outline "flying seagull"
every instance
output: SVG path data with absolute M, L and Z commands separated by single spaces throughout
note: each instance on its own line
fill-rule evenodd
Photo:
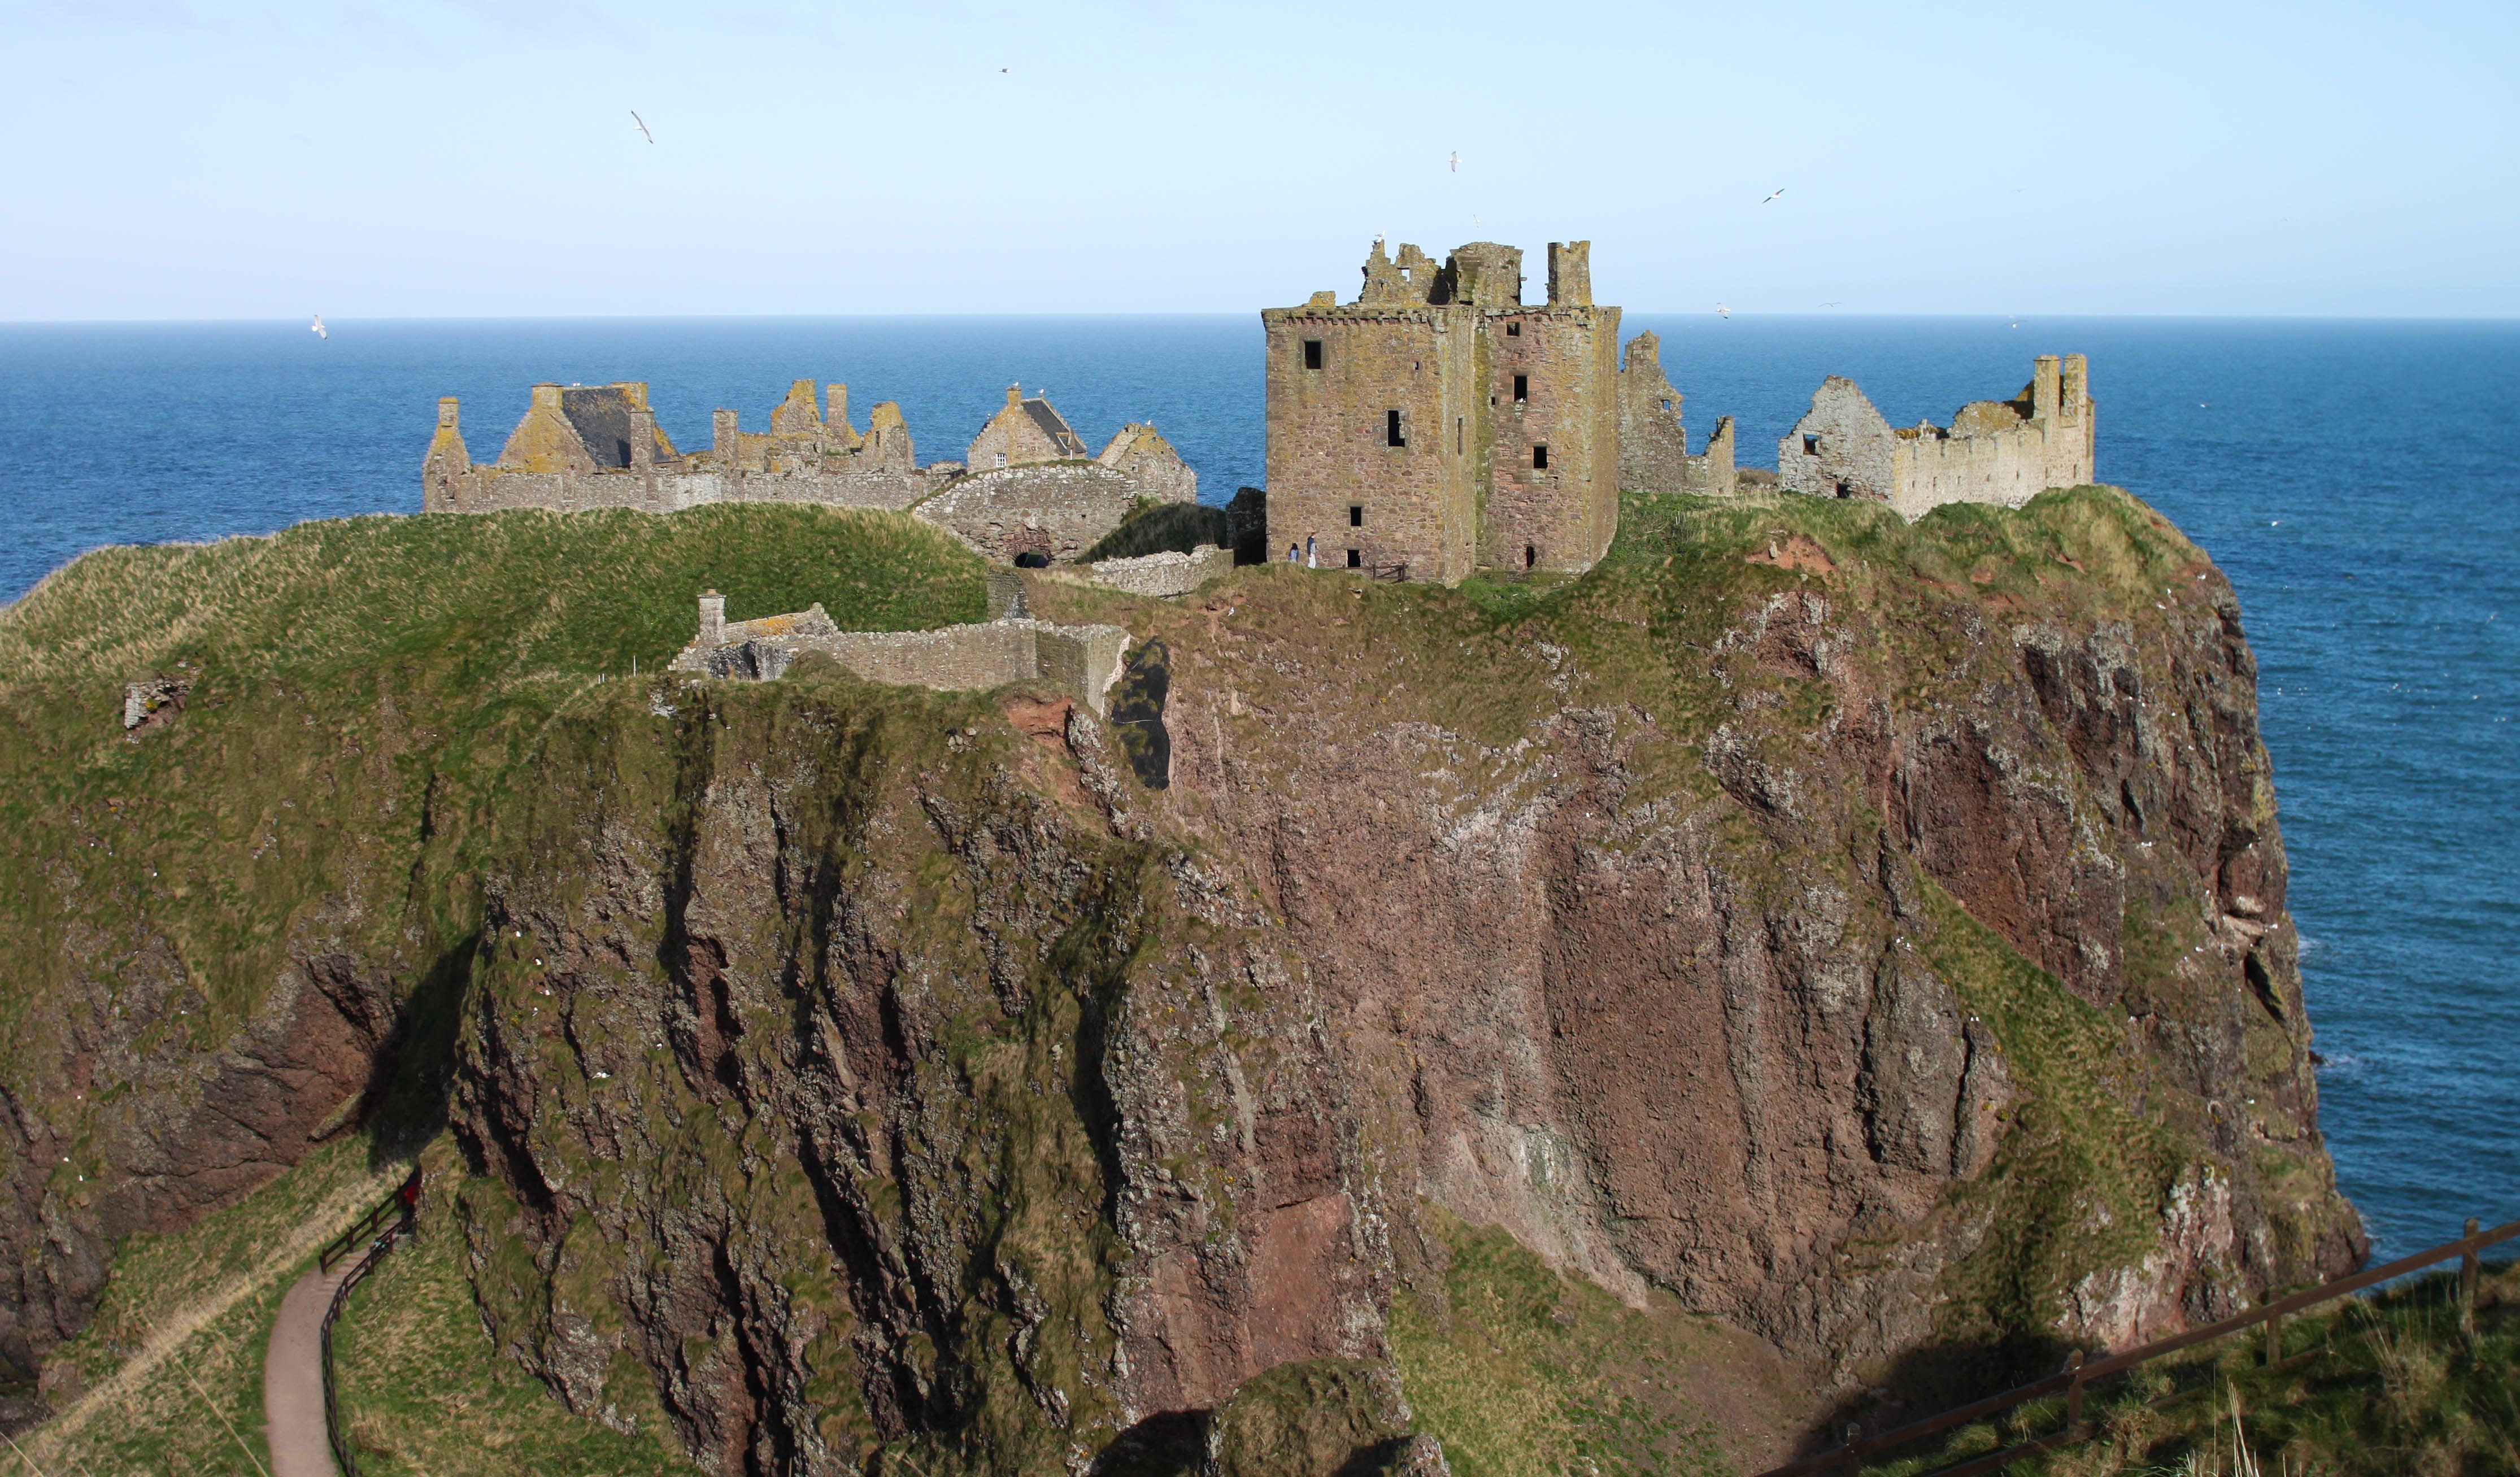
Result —
M 1730 310 L 1727 305 L 1720 301 L 1716 305 L 1715 310 L 1719 316 L 1729 321 Z
M 1819 306 L 1823 309 L 1832 308 L 1841 304 L 1837 301 L 1829 301 L 1819 304 Z
M 1770 202 L 1778 198 L 1784 193 L 1786 187 L 1779 187 L 1761 201 L 1762 204 Z
M 313 319 L 310 330 L 319 339 L 329 338 L 329 335 L 320 314 L 315 314 Z
M 654 142 L 652 134 L 637 112 L 633 110 L 630 114 L 633 118 L 634 124 L 652 146 Z
M 1452 172 L 1458 172 L 1461 157 L 1458 152 L 1453 152 L 1449 157 L 1449 164 Z

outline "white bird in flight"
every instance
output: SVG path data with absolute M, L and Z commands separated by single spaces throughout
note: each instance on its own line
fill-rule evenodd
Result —
M 1720 301 L 1716 305 L 1715 310 L 1719 316 L 1729 321 L 1730 310 L 1727 305 Z
M 1761 201 L 1762 204 L 1770 202 L 1778 198 L 1785 192 L 1785 187 L 1779 187 Z
M 652 134 L 634 109 L 630 113 L 634 120 L 634 124 L 652 146 L 654 142 Z
M 328 338 L 329 335 L 320 314 L 315 314 L 309 331 L 320 339 Z
M 1449 167 L 1454 172 L 1458 172 L 1461 157 L 1457 151 L 1449 155 Z

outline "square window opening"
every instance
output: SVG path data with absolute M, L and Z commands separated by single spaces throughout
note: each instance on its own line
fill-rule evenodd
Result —
M 1303 341 L 1303 355 L 1304 367 L 1308 370 L 1320 370 L 1323 366 L 1323 341 L 1318 339 L 1308 339 Z
M 1545 444 L 1537 444 L 1533 447 L 1532 464 L 1535 470 L 1546 470 L 1549 465 L 1549 447 Z
M 1346 551 L 1346 567 L 1353 569 L 1362 567 L 1361 550 L 1351 548 Z
M 1802 440 L 1805 455 L 1816 456 L 1820 454 L 1820 437 L 1816 435 L 1805 435 Z
M 1511 322 L 1507 327 L 1507 333 L 1508 336 L 1521 336 L 1521 325 L 1517 322 Z
M 1386 445 L 1392 447 L 1404 447 L 1406 443 L 1403 422 L 1403 412 L 1397 409 L 1393 409 L 1386 412 Z
M 1513 399 L 1518 403 L 1527 402 L 1529 389 L 1529 376 L 1517 374 L 1513 378 Z
M 1355 527 L 1362 527 L 1364 510 L 1362 506 L 1352 505 L 1348 508 L 1350 526 Z

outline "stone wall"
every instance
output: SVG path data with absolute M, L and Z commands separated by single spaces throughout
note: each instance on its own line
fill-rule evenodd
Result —
M 1192 553 L 1164 552 L 1142 557 L 1100 560 L 1088 566 L 1097 582 L 1136 595 L 1170 598 L 1191 594 L 1207 580 L 1231 571 L 1235 555 L 1227 548 L 1210 546 Z
M 1112 531 L 1149 490 L 1130 477 L 1093 461 L 1011 467 L 967 474 L 914 507 L 915 515 L 952 531 L 989 559 L 1009 562 L 1019 553 L 1040 553 L 1054 559 L 1072 559 Z
M 1567 300 L 1524 305 L 1520 250 L 1489 242 L 1463 245 L 1440 266 L 1411 244 L 1392 257 L 1378 241 L 1364 268 L 1365 289 L 1349 306 L 1324 291 L 1301 307 L 1265 310 L 1269 558 L 1316 538 L 1325 563 L 1454 583 L 1480 565 L 1581 570 L 1599 558 L 1615 528 L 1618 483 L 1617 310 L 1591 304 L 1587 244 L 1552 244 L 1552 274 Z
M 644 382 L 590 386 L 539 385 L 496 465 L 473 465 L 462 437 L 457 401 L 444 398 L 423 470 L 424 512 L 484 513 L 518 509 L 567 511 L 611 508 L 666 513 L 716 502 L 774 501 L 899 511 L 964 482 L 964 466 L 946 461 L 919 468 L 909 430 L 896 403 L 878 403 L 863 437 L 849 425 L 847 386 L 830 384 L 827 409 L 817 408 L 815 380 L 799 380 L 771 413 L 769 433 L 744 432 L 732 409 L 713 412 L 710 446 L 683 454 L 657 429 Z M 1020 430 L 1015 460 L 1034 462 L 1054 450 L 1069 459 L 1021 469 L 1026 473 L 1081 467 L 1085 471 L 980 484 L 939 508 L 939 518 L 989 552 L 1037 546 L 1053 555 L 1077 553 L 1109 530 L 1138 498 L 1194 501 L 1197 478 L 1158 432 L 1142 423 L 1126 426 L 1098 463 L 1084 460 L 1084 447 L 1046 402 L 1010 391 L 1010 404 L 990 425 L 1005 439 Z M 1047 531 L 1037 537 L 991 537 L 990 527 Z M 1083 545 L 1067 536 L 1070 529 L 1086 531 Z
M 865 680 L 946 691 L 990 690 L 1015 682 L 1048 682 L 1081 700 L 1099 716 L 1107 716 L 1109 689 L 1119 678 L 1130 636 L 1123 628 L 1107 625 L 1062 626 L 1023 617 L 910 632 L 840 631 L 818 604 L 806 611 L 737 623 L 716 622 L 723 602 L 711 592 L 700 597 L 700 634 L 668 665 L 670 670 L 726 680 L 768 681 L 784 676 L 806 652 L 823 652 Z
M 1196 502 L 1195 472 L 1184 463 L 1173 446 L 1150 424 L 1133 423 L 1124 425 L 1096 460 L 1139 483 L 1149 495 L 1168 502 Z
M 1689 457 L 1683 416 L 1683 397 L 1671 384 L 1659 360 L 1658 336 L 1645 331 L 1627 342 L 1623 369 L 1618 377 L 1620 479 L 1623 489 L 1649 494 L 1677 493 L 1686 490 L 1686 464 Z
M 1813 496 L 1864 498 L 1888 502 L 1893 489 L 1891 460 L 1896 438 L 1887 422 L 1850 379 L 1830 375 L 1814 395 L 1810 409 L 1778 445 L 1778 481 L 1784 490 Z

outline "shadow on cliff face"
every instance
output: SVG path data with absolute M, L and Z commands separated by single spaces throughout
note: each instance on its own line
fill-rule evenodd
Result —
M 395 1029 L 377 1054 L 364 1119 L 369 1133 L 371 1165 L 379 1168 L 407 1159 L 446 1129 L 463 1002 L 481 936 L 477 928 L 439 955 L 404 1003 Z
M 1795 1449 L 1804 1455 L 1833 1447 L 1845 1438 L 1847 1424 L 1859 1421 L 1867 1432 L 1877 1433 L 1919 1420 L 2053 1373 L 2064 1366 L 2071 1348 L 2066 1342 L 2047 1333 L 2013 1333 L 1999 1338 L 1926 1343 L 1899 1356 L 1874 1385 L 1848 1394 L 1831 1405 L 1805 1430 Z

